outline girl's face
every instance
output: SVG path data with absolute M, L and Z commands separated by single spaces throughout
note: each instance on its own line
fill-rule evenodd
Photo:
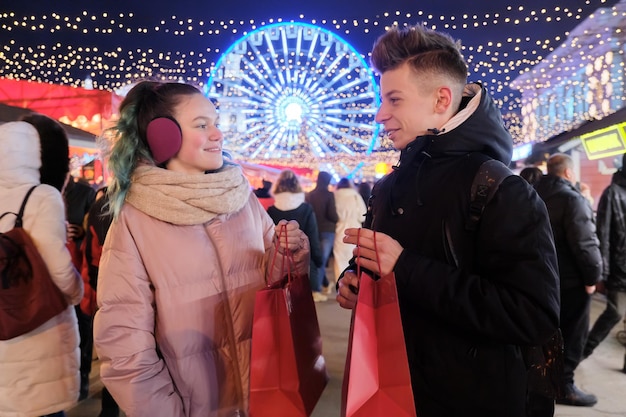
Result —
M 166 169 L 191 174 L 219 169 L 223 164 L 222 152 L 223 134 L 216 126 L 217 118 L 217 112 L 211 101 L 202 94 L 196 94 L 186 97 L 174 108 L 173 116 L 180 125 L 182 132 L 182 144 L 178 153 L 166 163 Z

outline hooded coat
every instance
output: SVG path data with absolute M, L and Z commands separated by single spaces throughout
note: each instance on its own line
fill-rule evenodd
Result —
M 560 284 L 561 291 L 574 288 L 595 285 L 601 275 L 602 263 L 592 207 L 583 195 L 567 180 L 558 176 L 549 174 L 542 177 L 535 185 L 537 192 L 545 203 L 550 217 L 558 257 Z
M 335 233 L 336 224 L 339 219 L 336 210 L 334 195 L 328 188 L 332 178 L 329 173 L 323 171 L 319 173 L 316 183 L 316 187 L 311 191 L 305 195 L 305 199 L 313 208 L 316 218 L 319 233 L 324 233 L 326 232 Z
M 16 338 L 0 342 L 0 417 L 33 417 L 54 413 L 68 408 L 77 401 L 79 389 L 79 337 L 74 305 L 80 302 L 83 292 L 82 280 L 72 264 L 70 254 L 66 247 L 65 207 L 60 192 L 52 186 L 42 184 L 35 189 L 27 202 L 23 218 L 23 227 L 31 236 L 49 271 L 54 282 L 65 296 L 68 303 L 67 309 L 32 331 Z M 34 127 L 27 122 L 11 122 L 0 126 L 0 214 L 10 211 L 17 213 L 25 195 L 31 186 L 40 184 L 41 149 L 39 137 Z M 6 215 L 0 222 L 0 233 L 14 228 L 15 216 Z
M 311 205 L 305 202 L 304 193 L 281 192 L 275 195 L 275 203 L 266 210 L 276 225 L 281 220 L 296 220 L 300 226 L 301 230 L 306 234 L 309 240 L 310 248 L 311 266 L 309 274 L 314 273 L 316 267 L 318 268 L 322 266 L 322 252 L 319 238 L 319 234 L 315 216 Z
M 597 217 L 597 233 L 600 243 L 600 247 L 603 263 L 603 271 L 602 275 L 608 289 L 626 292 L 626 172 L 624 167 L 613 175 L 611 183 L 603 192 L 598 204 Z
M 354 188 L 341 188 L 334 191 L 336 208 L 339 220 L 336 225 L 333 249 L 335 280 L 336 281 L 345 267 L 349 264 L 350 259 L 352 258 L 355 245 L 343 243 L 344 233 L 347 228 L 357 228 L 361 227 L 364 220 L 367 209 L 362 197 Z
M 469 216 L 471 184 L 479 165 L 473 156 L 480 153 L 482 160 L 492 158 L 509 165 L 513 142 L 505 128 L 499 111 L 485 89 L 475 83 L 466 87 L 460 111 L 440 131 L 433 128 L 433 134 L 418 137 L 401 151 L 399 164 L 390 174 L 377 183 L 372 192 L 365 227 L 390 235 L 404 247 L 394 269 L 417 414 L 423 417 L 436 416 L 524 416 L 528 373 L 519 346 L 544 344 L 559 326 L 559 299 L 557 262 L 551 229 L 545 205 L 526 181 L 514 174 L 506 178 L 485 208 L 476 232 L 465 228 Z

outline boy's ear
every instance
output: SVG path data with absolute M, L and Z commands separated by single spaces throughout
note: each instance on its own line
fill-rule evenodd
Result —
M 570 168 L 566 168 L 564 172 L 564 175 L 565 179 L 566 179 L 572 183 L 576 183 L 577 182 L 576 177 L 574 170 L 575 169 Z
M 437 88 L 436 93 L 435 112 L 438 113 L 443 113 L 447 112 L 452 102 L 452 92 L 450 88 L 445 86 Z

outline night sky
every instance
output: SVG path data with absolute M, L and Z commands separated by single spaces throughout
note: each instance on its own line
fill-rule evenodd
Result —
M 383 1 L 351 0 L 282 1 L 276 0 L 228 0 L 204 2 L 187 0 L 164 1 L 160 0 L 149 1 L 127 0 L 117 2 L 105 1 L 32 0 L 28 1 L 3 1 L 0 7 L 0 25 L 11 25 L 13 21 L 29 22 L 32 15 L 38 19 L 56 13 L 72 20 L 84 11 L 89 15 L 100 15 L 105 12 L 117 19 L 113 26 L 118 24 L 120 13 L 126 15 L 125 26 L 154 28 L 162 22 L 225 20 L 233 19 L 234 23 L 228 27 L 238 29 L 237 34 L 224 29 L 219 36 L 201 37 L 191 35 L 175 37 L 152 33 L 143 36 L 129 35 L 119 31 L 109 35 L 91 33 L 85 34 L 62 30 L 51 33 L 47 30 L 33 31 L 24 26 L 14 27 L 9 31 L 0 27 L 0 45 L 5 47 L 15 41 L 9 52 L 14 52 L 17 46 L 51 45 L 58 42 L 72 48 L 98 46 L 101 51 L 119 46 L 126 49 L 151 48 L 172 51 L 204 50 L 208 47 L 213 50 L 207 56 L 215 64 L 223 50 L 242 37 L 245 32 L 252 30 L 249 20 L 253 19 L 257 27 L 272 20 L 312 22 L 332 31 L 353 45 L 358 52 L 367 56 L 375 39 L 384 32 L 384 27 L 393 23 L 408 24 L 423 22 L 430 26 L 434 25 L 458 39 L 467 47 L 485 47 L 480 51 L 464 53 L 476 62 L 506 62 L 506 66 L 512 68 L 508 78 L 547 55 L 551 49 L 538 50 L 534 55 L 529 55 L 530 50 L 549 42 L 549 49 L 566 40 L 566 34 L 597 8 L 613 6 L 618 0 L 578 0 L 472 1 L 447 0 L 425 1 L 391 0 Z M 501 74 L 493 73 L 484 76 L 477 71 L 473 74 L 470 64 L 470 79 L 481 80 L 487 84 L 502 83 L 506 86 L 507 81 Z M 503 22 L 505 18 L 522 20 L 518 25 Z M 456 23 L 458 28 L 443 28 L 443 22 Z M 364 18 L 369 20 L 369 34 L 364 32 Z M 458 27 L 463 22 L 470 23 L 470 28 Z M 6 63 L 3 76 L 11 72 Z M 339 21 L 341 29 L 332 24 L 332 20 Z M 350 26 L 353 21 L 359 21 L 360 27 Z M 531 17 L 531 22 L 523 22 L 524 17 Z M 522 41 L 517 43 L 508 38 L 518 38 Z M 2 15 L 13 11 L 15 16 Z M 129 11 L 133 13 L 132 19 L 127 18 Z M 108 19 L 100 19 L 99 25 Z M 340 23 L 346 18 L 347 24 Z
M 568 40 L 568 33 L 600 8 L 610 8 L 619 0 L 547 0 L 467 1 L 451 0 L 419 1 L 397 0 L 376 1 L 366 0 L 288 0 L 213 0 L 209 2 L 178 0 L 165 2 L 161 0 L 87 1 L 52 0 L 4 1 L 0 4 L 0 77 L 5 77 L 79 86 L 90 76 L 96 89 L 116 90 L 142 78 L 160 78 L 209 85 L 211 72 L 226 50 L 251 32 L 271 23 L 292 21 L 313 24 L 331 32 L 353 46 L 366 62 L 373 43 L 389 26 L 421 23 L 444 32 L 461 41 L 469 67 L 469 81 L 481 81 L 497 101 L 510 128 L 519 125 L 521 94 L 508 86 L 511 81 L 544 59 Z

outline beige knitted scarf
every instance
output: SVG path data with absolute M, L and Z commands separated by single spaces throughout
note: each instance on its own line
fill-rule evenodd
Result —
M 139 210 L 157 219 L 177 225 L 187 225 L 204 224 L 218 215 L 232 213 L 241 209 L 248 201 L 251 189 L 239 166 L 231 164 L 226 164 L 218 172 L 206 174 L 187 174 L 146 165 L 141 165 L 135 169 L 126 201 Z

